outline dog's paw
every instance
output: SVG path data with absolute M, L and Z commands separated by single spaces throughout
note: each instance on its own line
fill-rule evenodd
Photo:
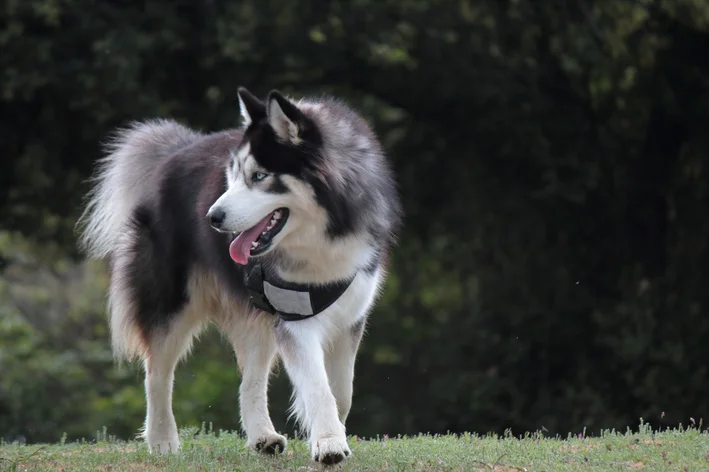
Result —
M 248 445 L 258 451 L 264 454 L 276 454 L 284 452 L 287 445 L 287 441 L 285 437 L 279 434 L 272 432 L 273 433 L 268 433 L 259 437 L 254 441 L 249 441 Z
M 153 439 L 147 440 L 148 444 L 149 450 L 151 454 L 160 454 L 177 453 L 180 448 L 180 442 L 178 437 L 175 433 L 174 437 L 167 438 Z
M 345 437 L 329 436 L 331 437 L 320 437 L 313 442 L 311 451 L 313 460 L 321 463 L 325 465 L 333 465 L 342 461 L 347 457 L 351 455 L 351 451 L 348 446 L 348 445 Z

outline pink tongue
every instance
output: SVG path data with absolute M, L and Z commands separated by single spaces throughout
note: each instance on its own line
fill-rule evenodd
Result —
M 252 244 L 266 228 L 273 214 L 270 214 L 253 227 L 244 231 L 235 238 L 230 245 L 229 250 L 230 256 L 237 264 L 246 265 L 251 252 Z

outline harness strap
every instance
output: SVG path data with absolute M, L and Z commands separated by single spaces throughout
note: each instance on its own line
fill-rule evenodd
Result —
M 249 293 L 251 302 L 258 308 L 269 313 L 278 315 L 284 321 L 298 321 L 310 318 L 324 311 L 341 297 L 354 280 L 357 274 L 345 280 L 322 285 L 296 284 L 282 280 L 274 274 L 264 273 L 260 263 L 254 262 L 247 265 L 244 275 L 245 285 Z

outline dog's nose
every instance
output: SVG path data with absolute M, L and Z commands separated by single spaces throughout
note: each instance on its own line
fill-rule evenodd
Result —
M 207 214 L 207 218 L 213 228 L 219 229 L 224 221 L 226 215 L 224 211 L 220 209 L 210 209 Z

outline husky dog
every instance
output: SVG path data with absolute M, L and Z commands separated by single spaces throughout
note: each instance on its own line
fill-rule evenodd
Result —
M 208 321 L 216 323 L 233 345 L 242 375 L 240 390 L 241 422 L 250 446 L 265 453 L 283 452 L 287 439 L 275 431 L 267 408 L 267 384 L 276 358 L 280 356 L 294 389 L 292 412 L 309 437 L 312 459 L 327 464 L 338 463 L 350 454 L 344 424 L 351 406 L 355 358 L 369 312 L 384 280 L 386 259 L 400 225 L 401 209 L 393 175 L 377 139 L 363 117 L 334 98 L 292 100 L 273 90 L 263 102 L 242 87 L 238 91 L 242 121 L 241 128 L 203 135 L 170 120 L 140 122 L 119 132 L 99 165 L 79 225 L 84 226 L 80 244 L 89 257 L 108 260 L 110 271 L 108 306 L 113 350 L 119 359 L 144 361 L 147 410 L 144 433 L 151 452 L 177 451 L 180 445 L 171 403 L 175 364 L 189 351 L 193 338 Z

